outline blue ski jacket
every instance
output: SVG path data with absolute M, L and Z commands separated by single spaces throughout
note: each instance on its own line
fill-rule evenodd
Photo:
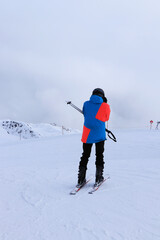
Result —
M 81 141 L 84 143 L 95 143 L 100 142 L 106 140 L 105 122 L 109 120 L 110 112 L 110 107 L 107 103 L 103 102 L 103 101 L 102 97 L 96 95 L 92 95 L 90 98 L 90 100 L 85 102 L 83 106 L 84 122 L 83 132 Z

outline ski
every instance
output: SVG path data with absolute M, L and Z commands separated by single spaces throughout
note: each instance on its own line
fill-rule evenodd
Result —
M 92 189 L 87 193 L 92 194 L 97 191 L 102 184 L 108 179 L 110 178 L 109 174 L 103 181 L 98 184 L 95 184 Z
M 92 179 L 88 179 L 84 184 L 78 187 L 76 186 L 70 193 L 70 195 L 76 195 L 76 193 L 78 193 L 88 182 Z

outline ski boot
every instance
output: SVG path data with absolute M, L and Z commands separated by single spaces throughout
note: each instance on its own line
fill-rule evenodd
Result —
M 103 167 L 101 166 L 97 166 L 96 169 L 96 176 L 95 185 L 93 186 L 97 186 L 102 182 L 103 182 L 104 179 L 103 174 Z
M 76 186 L 76 187 L 80 187 L 84 185 L 86 182 L 86 167 L 82 166 L 79 167 L 78 178 L 78 182 Z

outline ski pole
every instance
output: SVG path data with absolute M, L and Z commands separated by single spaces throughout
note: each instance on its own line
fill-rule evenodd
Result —
M 72 105 L 71 101 L 67 101 L 69 102 L 65 101 L 68 102 L 66 103 L 70 105 L 78 111 L 83 114 L 83 111 L 79 108 L 73 104 Z
M 109 138 L 115 142 L 117 142 L 117 140 L 113 133 L 109 130 L 107 129 L 105 129 L 107 133 Z M 83 114 L 83 111 L 79 108 L 73 104 L 72 103 L 71 101 L 66 101 L 68 105 L 69 104 L 70 105 L 82 114 Z

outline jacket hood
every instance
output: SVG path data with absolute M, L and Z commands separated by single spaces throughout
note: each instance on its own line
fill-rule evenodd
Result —
M 90 101 L 94 103 L 101 104 L 99 103 L 103 103 L 103 101 L 102 97 L 96 95 L 92 95 L 90 98 Z

